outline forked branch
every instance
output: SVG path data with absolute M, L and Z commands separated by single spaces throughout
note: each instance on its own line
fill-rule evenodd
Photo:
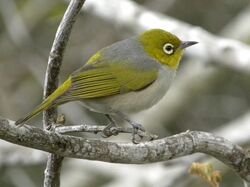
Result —
M 102 161 L 116 163 L 139 164 L 150 163 L 164 161 L 191 154 L 198 152 L 208 154 L 218 159 L 233 169 L 244 179 L 250 183 L 250 155 L 241 147 L 223 138 L 210 133 L 195 131 L 189 131 L 172 136 L 161 139 L 138 144 L 137 145 L 130 143 L 120 143 L 97 140 L 92 140 L 84 138 L 58 134 L 60 133 L 50 132 L 31 126 L 24 125 L 23 127 L 17 128 L 14 124 L 14 122 L 3 118 L 0 121 L 0 138 L 9 142 L 28 147 L 45 151 L 65 157 L 85 159 Z

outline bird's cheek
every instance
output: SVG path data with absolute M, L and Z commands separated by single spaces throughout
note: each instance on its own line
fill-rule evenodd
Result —
M 177 69 L 179 65 L 180 61 L 182 57 L 182 53 L 177 53 L 179 54 L 175 54 L 169 58 L 169 64 L 168 64 L 170 68 L 175 69 Z

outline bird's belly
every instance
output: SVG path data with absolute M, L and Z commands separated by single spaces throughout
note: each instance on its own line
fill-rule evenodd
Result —
M 138 91 L 135 91 L 123 94 L 111 96 L 103 98 L 87 100 L 83 100 L 83 104 L 88 108 L 96 112 L 104 113 L 108 114 L 112 114 L 118 111 L 125 113 L 135 113 L 149 108 L 156 104 L 166 93 L 174 77 L 175 73 L 175 71 L 170 69 L 162 68 L 159 73 L 157 80 L 147 87 L 142 90 Z

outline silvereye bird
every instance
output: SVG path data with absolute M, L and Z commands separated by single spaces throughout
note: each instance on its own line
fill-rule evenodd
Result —
M 15 125 L 20 125 L 47 109 L 72 101 L 81 101 L 85 107 L 92 111 L 105 114 L 114 126 L 113 116 L 117 116 L 128 122 L 135 129 L 145 130 L 141 125 L 129 119 L 128 114 L 141 111 L 149 108 L 156 104 L 166 93 L 170 85 L 173 80 L 183 54 L 184 49 L 198 42 L 188 41 L 183 42 L 179 38 L 172 34 L 163 30 L 157 29 L 151 29 L 139 35 L 113 44 L 100 50 L 94 55 L 81 67 L 70 75 L 68 79 L 48 97 L 33 111 L 17 121 Z

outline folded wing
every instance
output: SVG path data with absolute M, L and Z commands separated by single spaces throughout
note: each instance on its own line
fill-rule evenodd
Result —
M 126 93 L 130 91 L 137 91 L 142 89 L 146 87 L 156 80 L 157 76 L 157 70 L 145 71 L 139 71 L 135 68 L 126 66 L 120 62 L 116 64 L 103 66 L 102 64 L 96 65 L 95 66 L 91 65 L 87 65 L 80 71 L 76 72 L 71 75 L 71 88 L 63 95 L 59 99 L 62 103 L 64 99 L 65 100 L 72 100 L 87 99 L 110 96 L 117 94 L 121 94 Z

